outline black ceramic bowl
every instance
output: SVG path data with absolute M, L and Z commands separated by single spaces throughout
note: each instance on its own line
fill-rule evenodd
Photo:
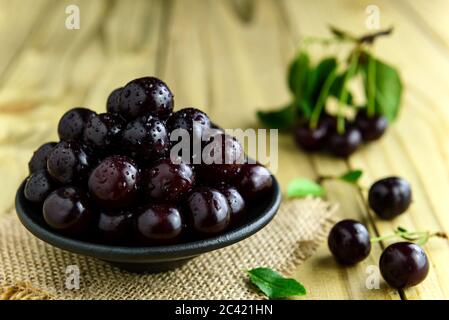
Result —
M 24 198 L 23 192 L 25 181 L 19 188 L 16 195 L 16 210 L 22 224 L 33 234 L 40 239 L 56 247 L 78 254 L 94 257 L 108 262 L 123 269 L 134 272 L 159 272 L 177 268 L 189 260 L 201 254 L 228 246 L 244 239 L 254 234 L 270 222 L 278 210 L 281 200 L 281 195 L 278 183 L 273 176 L 273 187 L 272 192 L 250 208 L 246 221 L 242 224 L 217 236 L 201 240 L 171 245 L 147 247 L 132 247 L 103 245 L 69 238 L 50 229 L 43 219 L 41 211 Z

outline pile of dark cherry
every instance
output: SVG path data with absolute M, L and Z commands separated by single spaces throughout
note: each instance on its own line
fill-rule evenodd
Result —
M 429 264 L 427 256 L 422 247 L 415 243 L 403 241 L 391 244 L 383 252 L 379 261 L 379 269 L 385 281 L 393 287 L 400 289 L 416 285 L 423 281 L 427 276 L 429 269 Z M 328 245 L 330 250 L 337 260 L 339 262 L 344 265 L 353 265 L 367 258 L 371 250 L 371 240 L 367 228 L 360 222 L 353 220 L 343 220 L 336 224 L 332 229 L 328 238 Z M 407 210 L 412 200 L 412 194 L 410 186 L 408 182 L 401 178 L 395 177 L 389 177 L 378 181 L 373 184 L 370 189 L 368 198 L 371 209 L 376 213 L 378 217 L 384 220 L 390 220 L 403 213 Z
M 295 140 L 298 146 L 307 151 L 320 151 L 325 150 L 338 157 L 347 157 L 353 153 L 365 142 L 370 142 L 379 139 L 385 132 L 388 126 L 388 121 L 386 117 L 377 114 L 370 116 L 367 112 L 365 107 L 358 111 L 354 121 L 350 122 L 345 119 L 345 131 L 342 135 L 337 132 L 337 118 L 326 113 L 322 116 L 316 128 L 312 129 L 307 121 L 299 121 L 294 129 L 294 134 Z
M 36 150 L 29 163 L 30 175 L 26 182 L 24 193 L 26 199 L 42 208 L 43 218 L 49 227 L 68 236 L 102 243 L 124 245 L 154 245 L 178 243 L 219 234 L 242 221 L 249 206 L 272 189 L 272 178 L 268 170 L 259 164 L 241 163 L 245 155 L 239 142 L 211 123 L 207 115 L 198 109 L 188 108 L 173 112 L 174 101 L 172 93 L 165 83 L 155 77 L 144 77 L 132 81 L 111 93 L 107 101 L 107 113 L 98 114 L 86 108 L 75 108 L 65 113 L 60 120 L 58 127 L 59 143 L 48 142 Z M 185 129 L 193 138 L 208 134 L 209 140 L 201 142 L 203 147 L 219 141 L 223 148 L 222 157 L 227 160 L 226 164 L 190 164 L 170 160 L 170 148 L 175 142 L 170 142 L 170 133 L 177 128 Z

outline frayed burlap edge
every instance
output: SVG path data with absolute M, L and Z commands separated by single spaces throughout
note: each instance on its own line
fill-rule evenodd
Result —
M 31 283 L 27 282 L 19 282 L 14 285 L 7 285 L 0 287 L 0 300 L 53 300 L 54 297 L 47 293 L 37 288 L 33 287 Z

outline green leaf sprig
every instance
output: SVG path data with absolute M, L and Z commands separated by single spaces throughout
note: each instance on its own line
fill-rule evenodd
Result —
M 277 128 L 283 130 L 289 130 L 299 118 L 308 121 L 312 129 L 317 127 L 320 117 L 324 110 L 329 97 L 335 97 L 339 102 L 337 129 L 338 133 L 344 133 L 344 116 L 342 112 L 343 106 L 355 107 L 353 96 L 348 87 L 348 82 L 360 73 L 367 102 L 366 108 L 368 116 L 383 115 L 392 123 L 398 116 L 403 88 L 399 72 L 394 67 L 379 59 L 374 54 L 373 45 L 378 38 L 391 35 L 393 28 L 382 30 L 357 37 L 332 26 L 330 28 L 333 38 L 326 39 L 306 38 L 298 53 L 291 63 L 288 69 L 287 80 L 292 97 L 292 101 L 286 106 L 280 109 L 268 111 L 258 111 L 257 115 L 260 121 L 270 128 Z M 326 47 L 332 44 L 339 45 L 343 43 L 353 44 L 347 59 L 339 60 L 337 54 L 328 56 L 313 64 L 308 51 L 308 47 L 313 44 L 318 44 Z
M 297 296 L 301 296 L 306 295 L 306 290 L 304 286 L 296 280 L 291 278 L 286 278 L 277 272 L 269 268 L 261 267 L 249 270 L 248 269 L 247 273 L 252 284 L 253 284 L 270 299 L 276 299 L 287 298 Z
M 359 180 L 363 174 L 362 170 L 357 169 L 353 170 L 350 170 L 340 175 L 336 176 L 320 176 L 314 181 L 309 179 L 303 178 L 296 178 L 290 181 L 287 187 L 287 194 L 288 198 L 302 198 L 308 196 L 321 197 L 325 196 L 326 192 L 324 187 L 322 186 L 322 182 L 329 180 L 338 180 L 349 183 L 353 184 L 360 188 L 358 184 Z

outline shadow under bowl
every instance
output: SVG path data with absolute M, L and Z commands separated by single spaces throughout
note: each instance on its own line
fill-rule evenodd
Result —
M 245 222 L 219 235 L 205 239 L 171 245 L 138 247 L 106 245 L 69 238 L 49 228 L 43 218 L 41 210 L 24 198 L 24 191 L 25 180 L 16 193 L 15 205 L 18 216 L 22 224 L 35 236 L 43 241 L 61 249 L 78 254 L 93 257 L 107 262 L 122 269 L 133 272 L 161 272 L 171 270 L 179 267 L 191 259 L 202 254 L 228 246 L 247 238 L 259 231 L 270 222 L 278 210 L 281 202 L 281 192 L 277 181 L 273 175 L 273 187 L 271 192 L 249 208 Z

